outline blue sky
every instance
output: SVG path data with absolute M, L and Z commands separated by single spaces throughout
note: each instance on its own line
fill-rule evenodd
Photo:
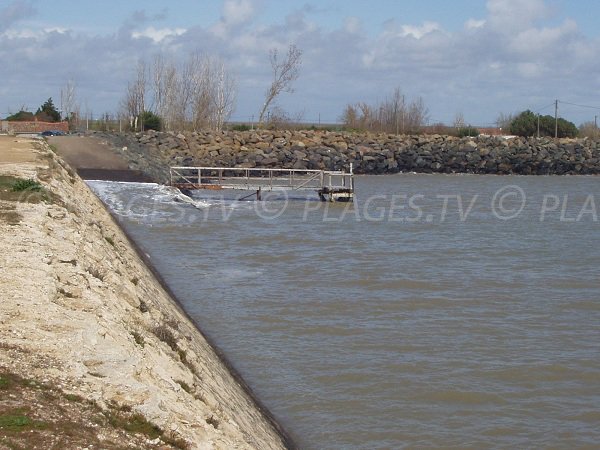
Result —
M 336 121 L 348 103 L 381 101 L 399 87 L 409 100 L 421 97 L 429 110 L 429 121 L 451 124 L 459 113 L 470 123 L 481 126 L 493 124 L 499 115 L 543 108 L 560 98 L 562 115 L 578 124 L 593 119 L 600 109 L 575 107 L 566 103 L 600 106 L 600 32 L 594 19 L 600 16 L 600 2 L 589 0 L 482 0 L 434 1 L 430 0 L 314 1 L 234 0 L 130 1 L 0 0 L 0 73 L 0 116 L 24 106 L 35 110 L 47 97 L 59 98 L 61 88 L 69 78 L 75 81 L 80 105 L 95 114 L 116 113 L 138 59 L 150 60 L 159 51 L 176 61 L 183 61 L 191 52 L 199 51 L 221 57 L 237 80 L 237 106 L 232 119 L 247 120 L 257 114 L 270 79 L 269 48 L 285 49 L 292 42 L 303 50 L 303 62 L 295 93 L 281 95 L 277 104 L 293 115 L 302 115 L 305 121 Z M 541 111 L 552 115 L 552 107 Z

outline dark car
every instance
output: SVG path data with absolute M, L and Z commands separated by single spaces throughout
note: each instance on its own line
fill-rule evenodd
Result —
M 65 133 L 59 130 L 46 130 L 41 133 L 42 136 L 61 136 L 65 135 Z

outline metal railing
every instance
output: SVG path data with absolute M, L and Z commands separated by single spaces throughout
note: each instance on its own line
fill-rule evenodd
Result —
M 334 171 L 299 169 L 242 168 L 212 167 L 170 167 L 170 174 L 171 186 L 188 189 L 230 189 L 259 191 L 296 190 L 319 190 L 327 189 L 332 190 L 341 189 L 353 191 L 354 185 L 352 166 L 349 173 L 344 171 Z

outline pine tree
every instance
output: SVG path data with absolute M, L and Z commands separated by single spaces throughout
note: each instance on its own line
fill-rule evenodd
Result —
M 36 111 L 36 117 L 40 120 L 54 122 L 59 122 L 61 119 L 61 115 L 59 111 L 54 106 L 52 98 L 50 98 Z

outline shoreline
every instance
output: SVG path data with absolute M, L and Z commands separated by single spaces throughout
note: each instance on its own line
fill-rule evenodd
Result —
M 51 385 L 58 399 L 42 411 L 31 403 L 0 399 L 0 412 L 21 411 L 32 424 L 47 420 L 43 428 L 26 429 L 25 441 L 19 441 L 19 435 L 6 437 L 0 428 L 0 445 L 6 438 L 16 445 L 38 437 L 46 446 L 54 438 L 69 443 L 72 438 L 43 413 L 57 408 L 56 417 L 63 417 L 64 405 L 56 403 L 63 398 L 82 399 L 104 417 L 143 417 L 146 435 L 116 427 L 110 422 L 101 427 L 102 448 L 114 448 L 108 442 L 130 442 L 141 448 L 184 448 L 214 449 L 239 448 L 295 448 L 290 437 L 250 389 L 223 354 L 191 319 L 155 268 L 106 207 L 76 173 L 43 142 L 0 136 L 0 173 L 3 181 L 20 178 L 36 180 L 41 189 L 16 196 L 4 187 L 0 194 L 0 240 L 6 250 L 1 257 L 0 292 L 4 299 L 0 315 L 0 388 L 11 380 L 38 380 L 35 385 Z M 90 433 L 82 443 L 99 439 L 93 424 L 85 423 L 79 428 Z M 14 381 L 15 390 L 22 385 Z
M 183 307 L 182 303 L 174 293 L 169 285 L 164 278 L 156 268 L 150 258 L 135 241 L 121 224 L 113 212 L 102 202 L 105 207 L 106 211 L 120 228 L 128 240 L 130 245 L 153 275 L 155 279 L 167 293 L 184 316 L 195 326 L 197 331 L 213 350 L 235 380 L 250 397 L 259 411 L 260 411 L 277 431 L 282 439 L 287 450 L 298 450 L 291 437 L 266 406 L 262 402 L 254 392 L 218 345 L 201 329 L 200 325 L 195 322 Z

